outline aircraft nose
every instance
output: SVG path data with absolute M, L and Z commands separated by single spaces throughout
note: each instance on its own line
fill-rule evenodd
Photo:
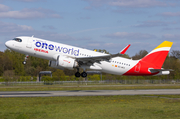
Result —
M 10 41 L 6 41 L 8 42 L 5 42 L 5 46 L 8 48 L 9 48 L 13 45 L 12 44 Z

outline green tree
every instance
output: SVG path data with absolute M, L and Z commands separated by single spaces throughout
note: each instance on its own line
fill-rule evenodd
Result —
M 137 52 L 136 55 L 131 58 L 134 60 L 138 60 L 142 58 L 148 54 L 149 53 L 145 50 L 140 50 L 138 54 Z
M 7 70 L 13 70 L 13 61 L 11 51 L 7 49 L 6 51 L 5 49 L 5 53 L 4 51 L 2 61 L 3 72 Z
M 15 75 L 24 75 L 25 71 L 24 73 L 24 65 L 22 63 L 23 59 L 25 56 L 25 55 L 18 53 L 14 51 L 8 50 L 9 49 L 5 50 L 4 55 L 4 59 L 3 61 L 5 65 L 4 69 L 5 68 L 4 70 L 14 70 Z
M 2 52 L 0 52 L 0 76 L 2 76 L 4 71 L 4 69 L 3 66 L 4 68 L 3 59 L 4 53 Z
M 14 78 L 15 74 L 13 70 L 6 70 L 5 72 L 4 70 L 3 78 L 6 83 L 6 85 L 10 85 L 9 84 L 8 82 L 13 81 L 13 76 Z
M 54 73 L 53 71 L 53 75 L 52 73 L 54 79 L 57 81 L 62 81 L 66 80 L 66 79 L 65 75 L 63 71 L 59 69 L 57 69 Z
M 110 54 L 109 52 L 104 49 L 94 49 L 94 51 L 101 52 L 101 53 Z

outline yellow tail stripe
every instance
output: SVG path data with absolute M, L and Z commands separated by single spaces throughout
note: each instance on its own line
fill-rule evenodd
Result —
M 166 47 L 171 47 L 173 43 L 174 42 L 165 41 L 162 43 L 153 50 L 155 50 L 159 48 Z

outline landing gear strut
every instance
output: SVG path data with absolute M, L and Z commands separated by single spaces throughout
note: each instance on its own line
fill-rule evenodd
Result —
M 79 68 L 77 68 L 77 72 L 75 73 L 75 77 L 80 77 L 81 75 L 79 72 Z
M 26 64 L 26 60 L 27 60 L 29 56 L 27 54 L 25 58 L 25 59 L 22 63 L 25 65 Z

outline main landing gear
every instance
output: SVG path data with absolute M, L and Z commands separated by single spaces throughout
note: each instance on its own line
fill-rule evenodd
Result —
M 87 73 L 85 71 L 81 73 L 81 77 L 85 78 L 86 76 L 87 78 Z
M 25 58 L 25 59 L 22 63 L 25 65 L 26 64 L 26 60 L 27 60 L 29 56 L 27 54 Z
M 87 73 L 84 71 L 81 73 L 79 73 L 79 68 L 77 68 L 77 72 L 75 73 L 75 77 L 80 77 L 80 76 L 84 78 L 87 77 Z

